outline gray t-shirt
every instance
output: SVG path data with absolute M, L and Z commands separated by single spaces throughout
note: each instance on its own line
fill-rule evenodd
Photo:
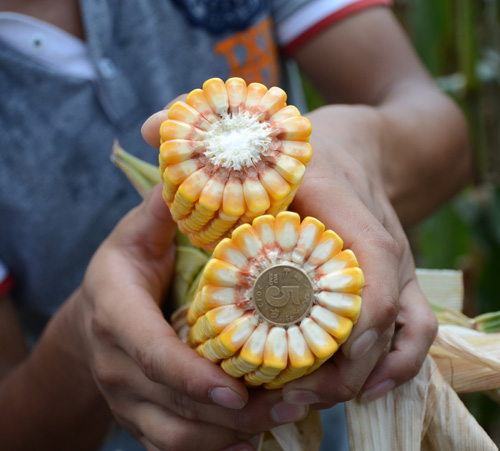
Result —
M 83 0 L 81 4 L 87 44 L 91 60 L 97 72 L 96 80 L 91 80 L 61 73 L 20 53 L 0 40 L 0 216 L 0 257 L 15 279 L 14 298 L 28 326 L 42 325 L 79 284 L 92 254 L 122 216 L 141 200 L 109 158 L 113 142 L 117 138 L 125 149 L 148 161 L 157 162 L 158 153 L 143 141 L 139 130 L 145 119 L 179 94 L 200 87 L 207 78 L 240 75 L 248 81 L 259 81 L 269 86 L 284 83 L 274 32 L 271 5 L 266 1 L 232 2 L 237 6 L 221 15 L 217 2 L 208 2 L 207 10 L 189 9 L 191 2 L 150 0 L 130 2 Z

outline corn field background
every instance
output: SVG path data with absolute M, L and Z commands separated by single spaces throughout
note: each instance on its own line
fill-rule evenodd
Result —
M 468 121 L 475 158 L 474 177 L 470 184 L 434 214 L 408 232 L 415 256 L 417 267 L 435 269 L 455 269 L 463 271 L 465 287 L 464 313 L 471 317 L 488 312 L 500 311 L 500 0 L 393 0 L 395 13 L 408 34 L 422 60 L 440 87 L 460 105 Z M 500 400 L 494 401 L 484 393 L 461 396 L 469 410 L 500 448 Z M 315 90 L 305 81 L 306 97 L 311 110 L 323 102 Z M 453 172 L 453 161 L 449 169 Z
M 409 232 L 418 267 L 433 268 L 461 269 L 464 273 L 465 285 L 465 301 L 464 312 L 469 316 L 475 316 L 481 313 L 500 310 L 500 0 L 396 0 L 394 5 L 396 14 L 411 38 L 422 60 L 442 88 L 460 104 L 469 122 L 472 143 L 475 153 L 475 165 L 474 180 L 456 197 L 424 222 Z M 500 405 L 482 393 L 462 397 L 470 410 L 496 443 L 500 445 Z
M 472 143 L 475 153 L 475 170 L 473 182 L 450 202 L 417 227 L 409 232 L 418 267 L 457 269 L 463 270 L 465 281 L 465 313 L 471 317 L 481 313 L 500 310 L 500 0 L 396 0 L 395 11 L 411 38 L 421 58 L 442 88 L 460 104 L 469 122 Z M 500 445 L 500 406 L 482 393 L 462 397 L 469 409 L 494 440 Z

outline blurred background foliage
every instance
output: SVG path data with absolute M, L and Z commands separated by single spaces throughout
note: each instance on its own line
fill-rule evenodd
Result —
M 500 310 L 500 0 L 394 0 L 394 9 L 399 19 L 411 38 L 422 60 L 443 90 L 455 99 L 462 108 L 469 122 L 471 142 L 475 152 L 474 180 L 465 189 L 433 215 L 409 232 L 410 238 L 418 267 L 433 268 L 460 269 L 464 272 L 465 294 L 464 312 L 469 316 L 475 316 L 481 313 Z M 500 406 L 482 393 L 462 397 L 470 410 L 494 440 L 500 445 Z M 453 161 L 449 169 L 453 171 Z
M 475 156 L 474 176 L 470 184 L 440 209 L 417 226 L 407 231 L 414 252 L 417 268 L 455 269 L 463 271 L 465 292 L 464 313 L 471 317 L 487 312 L 500 311 L 500 0 L 393 0 L 393 10 L 412 41 L 421 59 L 435 79 L 437 84 L 460 105 L 469 123 L 470 137 Z M 487 395 L 480 393 L 461 397 L 482 426 L 500 447 L 500 401 L 495 402 Z M 313 109 L 324 102 L 314 89 L 305 79 L 305 90 L 309 108 Z M 450 172 L 454 163 L 450 160 Z

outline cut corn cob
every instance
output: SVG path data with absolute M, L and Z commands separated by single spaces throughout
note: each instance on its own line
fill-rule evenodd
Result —
M 361 304 L 361 293 L 364 282 L 363 274 L 353 253 L 342 249 L 343 243 L 339 236 L 315 219 L 308 217 L 301 221 L 298 213 L 280 212 L 277 216 L 267 215 L 259 216 L 251 224 L 244 224 L 235 229 L 231 238 L 225 238 L 215 248 L 212 258 L 205 267 L 196 295 L 187 312 L 187 321 L 190 327 L 187 342 L 203 356 L 219 364 L 227 373 L 235 377 L 242 377 L 249 386 L 263 386 L 269 389 L 280 388 L 287 382 L 312 372 L 333 355 L 348 336 L 359 315 Z
M 267 213 L 276 214 L 289 206 L 304 175 L 305 168 L 311 157 L 311 148 L 308 142 L 312 127 L 307 118 L 301 116 L 297 108 L 286 104 L 287 94 L 278 87 L 267 88 L 257 82 L 247 85 L 241 78 L 230 78 L 224 83 L 220 78 L 206 80 L 202 89 L 196 89 L 188 94 L 186 102 L 177 102 L 169 109 L 168 118 L 161 126 L 160 171 L 164 189 L 164 198 L 181 231 L 189 236 L 193 244 L 211 251 L 220 240 L 242 223 L 249 223 L 258 216 Z

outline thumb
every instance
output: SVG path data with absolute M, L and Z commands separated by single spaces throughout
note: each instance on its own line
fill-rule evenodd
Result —
M 166 105 L 164 109 L 154 114 L 147 119 L 143 125 L 141 131 L 143 137 L 146 142 L 150 145 L 155 148 L 159 148 L 160 144 L 160 133 L 159 133 L 161 125 L 164 121 L 168 119 L 168 112 L 170 108 L 175 102 L 180 101 L 185 101 L 187 96 L 186 93 L 182 95 L 178 96 Z
M 173 241 L 176 225 L 171 216 L 168 208 L 162 198 L 162 185 L 157 185 L 141 204 L 129 212 L 119 223 L 109 238 L 110 244 L 127 251 L 136 259 L 143 259 L 154 260 L 163 258 L 170 247 Z

